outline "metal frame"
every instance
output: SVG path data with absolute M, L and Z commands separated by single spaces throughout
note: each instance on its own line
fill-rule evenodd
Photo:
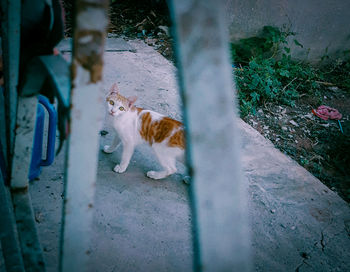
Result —
M 246 202 L 239 160 L 239 149 L 238 134 L 235 124 L 236 114 L 234 108 L 231 66 L 229 60 L 228 41 L 223 14 L 224 1 L 177 0 L 169 1 L 171 13 L 174 22 L 180 87 L 184 105 L 184 118 L 187 129 L 187 161 L 192 179 L 191 191 L 194 243 L 194 270 L 199 271 L 250 271 L 249 237 L 246 210 Z M 71 107 L 69 129 L 70 133 L 66 148 L 66 166 L 59 269 L 61 271 L 83 271 L 88 269 L 89 245 L 93 212 L 99 141 L 98 133 L 104 116 L 101 110 L 103 101 L 101 87 L 105 30 L 108 24 L 107 15 L 108 0 L 76 0 L 76 6 L 71 82 L 68 77 L 68 65 L 59 57 L 38 57 L 33 63 L 42 74 L 49 77 L 63 108 L 62 113 L 66 114 Z M 2 1 L 7 13 L 3 33 L 8 34 L 4 38 L 5 67 L 10 67 L 5 75 L 6 91 L 5 102 L 7 106 L 6 117 L 9 121 L 7 129 L 7 157 L 13 159 L 11 182 L 13 211 L 10 206 L 1 206 L 9 226 L 2 229 L 2 245 L 7 247 L 6 252 L 8 269 L 15 271 L 45 271 L 41 249 L 36 229 L 28 187 L 27 175 L 30 161 L 36 110 L 38 85 L 42 84 L 42 78 L 24 87 L 18 101 L 20 107 L 16 115 L 19 54 L 19 21 L 20 0 Z M 11 200 L 0 175 L 0 194 L 2 203 L 9 204 Z M 23 262 L 16 237 L 18 231 Z M 12 212 L 17 222 L 17 228 L 13 227 Z M 70 81 L 72 85 L 72 93 L 70 98 Z M 12 163 L 8 158 L 8 165 Z
M 27 171 L 29 168 L 28 158 L 31 154 L 33 121 L 36 113 L 36 101 L 34 101 L 35 107 L 32 115 L 26 116 L 32 113 L 31 105 L 33 101 L 30 97 L 30 103 L 26 104 L 27 100 L 21 101 L 25 106 L 17 117 L 17 101 L 18 103 L 17 91 L 19 68 L 20 36 L 20 24 L 21 4 L 21 0 L 8 1 L 2 0 L 2 9 L 4 16 L 2 24 L 3 41 L 2 39 L 5 85 L 4 102 L 6 126 L 6 142 L 4 141 L 4 150 L 2 150 L 6 158 L 6 166 L 8 170 L 12 169 L 13 164 L 17 166 L 13 169 L 17 169 L 19 163 L 23 163 L 20 168 L 24 168 L 24 170 L 19 171 L 8 171 L 6 174 L 14 181 L 10 197 L 10 192 L 9 188 L 4 186 L 4 182 L 1 178 L 2 196 L 2 201 L 4 205 L 4 220 L 7 224 L 3 226 L 4 236 L 1 240 L 6 266 L 9 271 L 42 271 L 43 261 L 37 235 L 32 208 L 28 191 Z M 18 154 L 25 155 L 12 160 L 15 146 Z M 29 135 L 24 136 L 25 141 L 21 142 L 21 136 L 29 131 Z M 27 175 L 23 178 L 23 171 Z M 15 173 L 11 177 L 10 172 Z M 25 149 L 29 146 L 29 150 Z
M 192 179 L 191 194 L 192 214 L 194 218 L 194 250 L 195 254 L 194 263 L 196 271 L 246 271 L 250 270 L 249 251 L 249 238 L 246 211 L 246 200 L 243 188 L 243 182 L 239 158 L 239 137 L 235 122 L 236 115 L 235 108 L 232 71 L 230 63 L 228 34 L 225 26 L 224 9 L 224 1 L 206 0 L 175 0 L 170 2 L 175 31 L 177 60 L 181 93 L 184 105 L 185 126 L 187 127 L 187 162 Z
M 10 158 L 12 155 L 14 140 L 15 126 L 17 110 L 17 89 L 19 69 L 20 35 L 20 24 L 21 4 L 21 0 L 15 0 L 9 1 L 5 0 L 1 0 L 2 9 L 3 13 L 2 30 L 3 35 L 2 39 L 3 59 L 3 66 L 7 68 L 4 71 L 4 79 L 5 89 L 4 98 L 5 116 L 8 121 L 6 124 L 6 141 L 3 143 L 5 151 L 7 164 L 10 164 Z

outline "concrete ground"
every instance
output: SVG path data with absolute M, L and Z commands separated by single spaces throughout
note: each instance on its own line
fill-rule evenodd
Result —
M 350 206 L 299 165 L 279 151 L 256 131 L 239 119 L 238 124 L 242 137 L 242 161 L 248 189 L 249 215 L 251 226 L 251 238 L 253 267 L 255 271 L 350 271 Z M 117 174 L 111 171 L 120 158 L 120 149 L 111 155 L 100 152 L 99 159 L 94 219 L 90 254 L 89 271 L 192 271 L 191 217 L 189 207 L 188 186 L 181 181 L 181 175 L 177 174 L 160 181 L 151 180 L 145 177 L 145 172 L 158 166 L 149 147 L 141 147 L 136 150 L 128 170 L 123 174 Z M 139 99 L 136 104 L 181 120 L 180 105 L 176 83 L 174 66 L 155 51 L 140 41 L 109 40 L 106 46 L 104 76 L 106 93 L 114 81 L 118 81 L 121 92 L 127 95 L 137 95 Z M 57 270 L 63 182 L 63 153 L 57 156 L 53 166 L 44 167 L 39 181 L 34 181 L 30 187 L 36 218 L 48 272 Z M 111 141 L 113 133 L 106 118 L 104 129 L 110 132 L 105 136 L 101 136 L 101 147 Z M 62 44 L 61 48 L 66 56 L 70 55 L 69 49 Z

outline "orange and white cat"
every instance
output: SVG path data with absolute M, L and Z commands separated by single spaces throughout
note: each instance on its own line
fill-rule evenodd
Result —
M 183 162 L 185 145 L 184 128 L 182 123 L 153 111 L 147 110 L 134 106 L 137 97 L 131 97 L 127 98 L 121 95 L 116 84 L 114 84 L 111 89 L 106 99 L 108 107 L 108 112 L 112 117 L 112 127 L 116 130 L 117 134 L 110 145 L 104 146 L 103 151 L 106 153 L 111 153 L 116 150 L 119 144 L 119 137 L 123 147 L 121 162 L 114 167 L 114 171 L 118 173 L 122 173 L 126 171 L 135 148 L 138 144 L 147 143 L 152 147 L 163 169 L 162 171 L 147 171 L 147 177 L 154 179 L 161 179 L 173 174 L 177 171 L 176 164 L 177 159 Z

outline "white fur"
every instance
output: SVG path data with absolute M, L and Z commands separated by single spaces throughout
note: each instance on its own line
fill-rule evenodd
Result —
M 123 148 L 121 162 L 114 167 L 114 171 L 118 173 L 122 173 L 126 171 L 135 148 L 139 144 L 147 142 L 140 136 L 139 131 L 141 127 L 141 121 L 142 115 L 148 112 L 151 114 L 152 122 L 162 119 L 164 116 L 156 112 L 145 110 L 141 111 L 139 115 L 138 115 L 136 110 L 132 111 L 119 101 L 114 100 L 114 105 L 108 104 L 108 113 L 112 115 L 112 125 L 121 140 Z M 154 179 L 161 179 L 173 174 L 177 171 L 176 166 L 176 160 L 179 159 L 183 161 L 184 154 L 184 150 L 177 148 L 167 146 L 168 139 L 165 139 L 162 143 L 155 143 L 151 145 L 163 169 L 162 171 L 147 171 L 147 177 Z M 118 145 L 118 136 L 115 136 L 110 146 L 106 145 L 102 150 L 106 153 L 111 153 L 117 149 Z M 119 107 L 121 106 L 128 110 L 120 112 Z M 134 100 L 130 105 L 132 106 Z

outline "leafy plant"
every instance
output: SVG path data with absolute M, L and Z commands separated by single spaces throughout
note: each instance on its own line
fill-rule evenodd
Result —
M 271 54 L 277 53 L 278 49 L 281 44 L 287 44 L 287 38 L 292 35 L 296 33 L 285 30 L 283 31 L 275 27 L 269 26 L 264 26 L 261 32 L 256 36 L 242 39 L 237 43 L 231 43 L 231 50 L 232 56 L 236 63 L 243 63 L 247 64 L 252 57 L 271 57 Z M 303 46 L 299 43 L 296 43 L 301 46 Z
M 232 56 L 239 68 L 234 67 L 238 90 L 240 105 L 241 115 L 245 116 L 250 113 L 255 113 L 257 106 L 262 105 L 268 101 L 273 101 L 292 106 L 301 93 L 311 93 L 315 92 L 319 86 L 318 82 L 322 79 L 319 70 L 305 63 L 291 59 L 291 49 L 288 45 L 288 38 L 296 33 L 270 26 L 265 26 L 259 36 L 240 40 L 237 44 L 231 44 L 231 50 Z M 297 46 L 303 47 L 295 38 L 293 41 Z

